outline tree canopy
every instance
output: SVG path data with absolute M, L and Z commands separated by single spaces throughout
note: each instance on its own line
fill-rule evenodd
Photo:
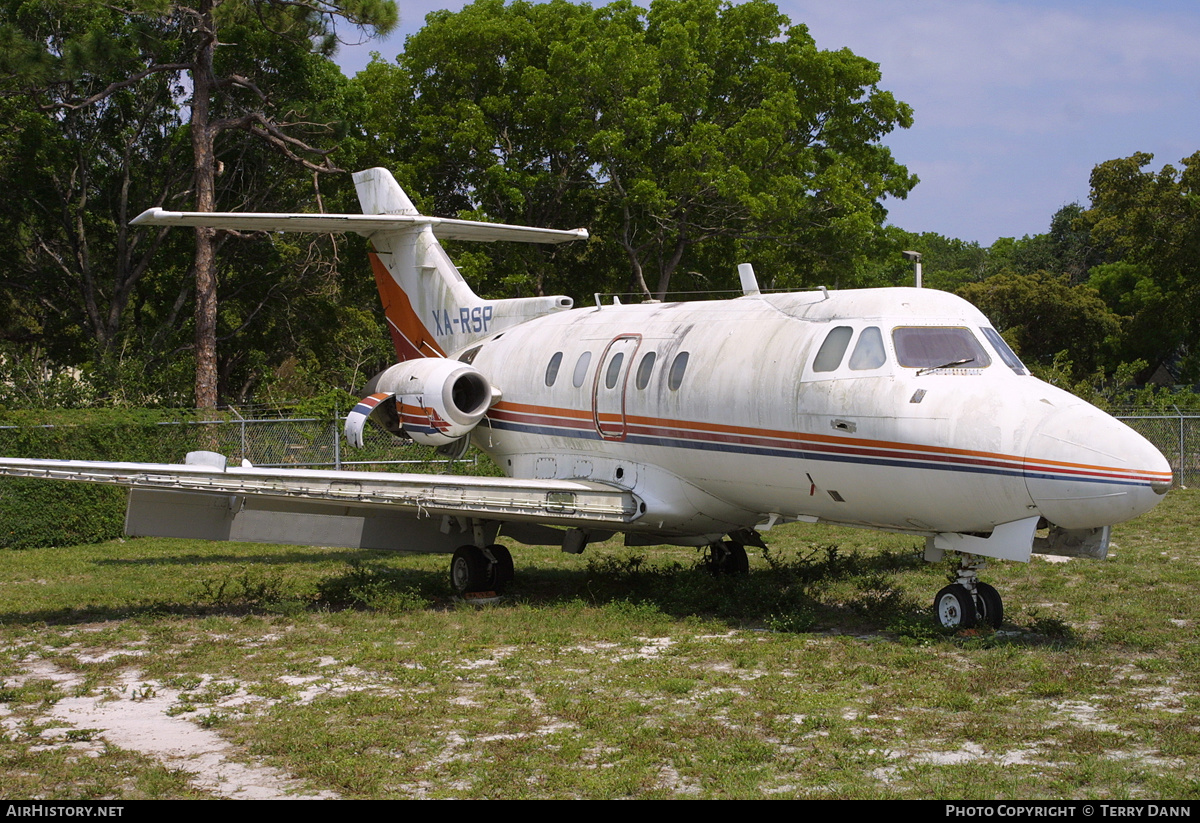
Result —
M 481 213 L 510 222 L 591 227 L 602 245 L 588 262 L 608 286 L 663 298 L 679 271 L 723 268 L 730 279 L 741 256 L 763 259 L 766 280 L 781 285 L 851 280 L 855 262 L 881 243 L 885 196 L 904 197 L 916 181 L 879 141 L 894 129 L 911 125 L 911 109 L 880 88 L 879 66 L 848 51 L 820 51 L 803 26 L 795 26 L 771 3 L 761 0 L 732 5 L 714 0 L 657 0 L 645 11 L 623 0 L 598 8 L 556 0 L 545 4 L 480 0 L 457 12 L 434 12 L 393 65 L 376 62 L 358 80 L 386 100 L 367 130 L 373 141 L 404 161 L 415 189 L 427 193 L 434 210 Z
M 654 0 L 644 9 L 624 0 L 596 7 L 584 3 L 477 0 L 458 11 L 434 11 L 393 63 L 377 58 L 352 80 L 329 59 L 339 36 L 385 31 L 396 22 L 392 0 L 206 0 L 189 6 L 169 0 L 0 0 L 0 225 L 10 243 L 0 261 L 0 402 L 240 402 L 349 389 L 387 362 L 388 352 L 359 239 L 130 228 L 127 220 L 149 206 L 196 210 L 353 211 L 358 206 L 346 171 L 382 164 L 392 169 L 426 213 L 592 231 L 590 242 L 549 248 L 510 244 L 461 246 L 451 252 L 478 291 L 489 295 L 631 293 L 645 297 L 736 288 L 736 263 L 753 262 L 764 288 L 900 286 L 912 282 L 900 249 L 922 251 L 926 285 L 958 292 L 979 304 L 1032 367 L 1078 380 L 1112 381 L 1116 375 L 1194 382 L 1200 375 L 1200 255 L 1196 189 L 1200 153 L 1154 172 L 1147 153 L 1101 163 L 1093 172 L 1090 204 L 1068 204 L 1050 217 L 1047 232 L 983 246 L 930 232 L 913 234 L 886 224 L 888 198 L 903 198 L 917 182 L 885 145 L 889 134 L 912 123 L 912 110 L 883 88 L 879 66 L 846 50 L 825 51 L 767 0 Z
M 315 173 L 336 169 L 328 157 L 334 146 L 320 147 L 319 140 L 337 137 L 322 97 L 310 80 L 336 45 L 338 22 L 365 31 L 388 31 L 398 19 L 393 0 L 201 0 L 190 5 L 163 0 L 128 0 L 127 4 L 7 0 L 0 40 L 7 48 L 4 61 L 9 80 L 4 95 L 30 98 L 37 109 L 65 123 L 84 108 L 112 109 L 121 97 L 145 95 L 147 83 L 156 89 L 158 104 L 185 114 L 191 158 L 190 203 L 195 211 L 216 211 L 220 161 L 218 140 L 234 131 L 264 144 L 288 160 Z M 198 407 L 215 407 L 218 397 L 217 231 L 201 228 L 195 230 L 193 313 L 194 321 L 195 400 Z M 140 274 L 126 273 L 116 285 L 105 323 L 98 317 L 93 274 L 79 270 L 91 323 L 103 351 Z M 132 233 L 124 224 L 131 214 L 110 215 L 121 222 L 117 234 L 126 257 Z M 76 237 L 76 268 L 90 268 Z M 160 205 L 169 192 L 162 190 L 153 205 Z

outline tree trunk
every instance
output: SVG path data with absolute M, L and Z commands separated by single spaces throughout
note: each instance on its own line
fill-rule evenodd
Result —
M 213 56 L 216 42 L 212 0 L 203 0 L 199 5 L 200 29 L 198 33 L 201 38 L 192 72 L 193 90 L 191 121 L 197 212 L 213 212 L 215 207 L 215 173 L 214 136 L 211 129 L 209 106 L 213 91 Z M 218 401 L 216 339 L 217 309 L 216 272 L 214 248 L 214 229 L 201 227 L 196 229 L 195 274 L 195 402 L 198 409 L 214 409 Z

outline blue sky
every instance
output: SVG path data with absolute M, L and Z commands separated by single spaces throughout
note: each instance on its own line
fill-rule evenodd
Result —
M 915 126 L 889 135 L 883 142 L 922 180 L 905 201 L 887 200 L 890 222 L 909 231 L 929 231 L 990 245 L 997 237 L 1044 233 L 1055 210 L 1071 202 L 1087 203 L 1089 171 L 1098 163 L 1140 151 L 1153 153 L 1155 170 L 1200 150 L 1200 5 L 1193 0 L 1153 0 L 1149 2 L 1022 0 L 776 0 L 793 22 L 806 24 L 820 49 L 848 49 L 881 65 L 883 87 L 914 107 Z M 389 39 L 343 49 L 338 59 L 348 74 L 364 66 L 373 50 L 392 60 L 431 9 L 463 7 L 461 0 L 400 0 L 401 26 Z

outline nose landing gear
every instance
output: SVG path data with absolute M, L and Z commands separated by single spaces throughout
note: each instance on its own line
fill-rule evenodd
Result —
M 1003 623 L 1003 605 L 1000 595 L 994 587 L 977 579 L 977 572 L 986 566 L 985 560 L 964 553 L 961 558 L 956 581 L 940 590 L 934 598 L 934 612 L 939 624 L 945 628 L 971 628 L 982 623 L 998 629 Z

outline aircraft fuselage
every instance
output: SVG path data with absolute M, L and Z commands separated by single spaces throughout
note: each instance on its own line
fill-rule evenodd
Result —
M 725 301 L 612 305 L 556 313 L 516 326 L 460 352 L 504 394 L 474 433 L 474 440 L 513 477 L 597 480 L 630 489 L 645 502 L 646 513 L 633 530 L 703 544 L 731 530 L 787 520 L 827 521 L 921 534 L 991 532 L 996 526 L 1037 516 L 1066 529 L 1089 529 L 1117 523 L 1152 508 L 1170 483 L 1170 466 L 1150 443 L 1100 410 L 1029 375 L 975 308 L 952 295 L 931 290 L 880 289 L 753 296 Z

